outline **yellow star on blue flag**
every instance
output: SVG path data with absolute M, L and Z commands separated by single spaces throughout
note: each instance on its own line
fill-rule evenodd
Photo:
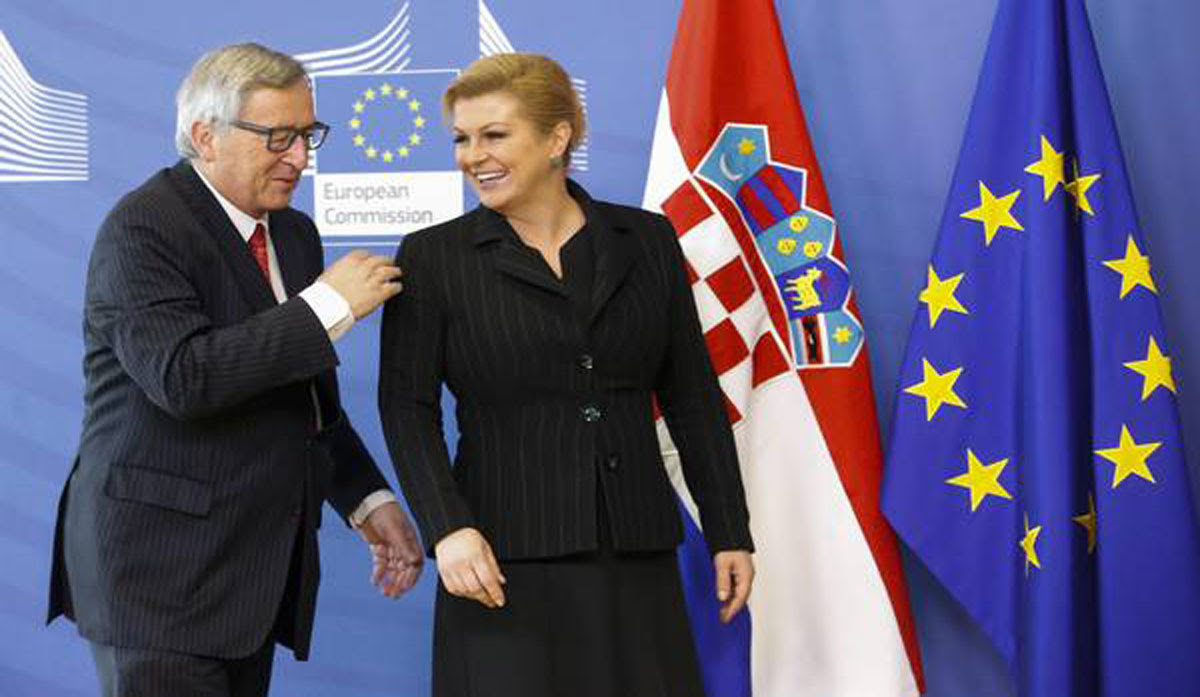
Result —
M 1000 0 L 928 273 L 928 283 L 914 300 L 916 311 L 903 361 L 887 456 L 882 508 L 898 534 L 975 621 L 1005 659 L 1019 696 L 1200 694 L 1200 543 L 1180 437 L 1173 358 L 1167 350 L 1145 236 L 1137 221 L 1123 159 L 1083 0 Z M 1004 453 L 988 465 L 974 453 Z M 958 377 L 970 388 L 961 399 Z
M 338 126 L 317 155 L 316 165 L 321 173 L 383 173 L 452 171 L 456 169 L 450 147 L 434 147 L 438 134 L 430 129 L 429 105 L 434 104 L 454 76 L 454 71 L 428 71 L 379 74 L 320 76 L 316 78 L 317 111 L 322 117 Z

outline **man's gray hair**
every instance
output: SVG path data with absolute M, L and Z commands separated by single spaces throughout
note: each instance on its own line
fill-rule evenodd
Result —
M 176 147 L 181 156 L 191 159 L 199 156 L 192 141 L 192 125 L 196 122 L 210 123 L 225 127 L 239 116 L 246 97 L 253 91 L 264 88 L 285 89 L 307 78 L 303 65 L 290 56 L 254 43 L 243 43 L 218 48 L 201 57 L 184 80 L 177 93 Z

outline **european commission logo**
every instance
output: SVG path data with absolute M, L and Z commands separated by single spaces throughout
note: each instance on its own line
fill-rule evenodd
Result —
M 47 87 L 35 81 L 24 66 L 4 33 L 0 30 L 0 182 L 75 181 L 88 179 L 87 98 L 83 95 Z
M 391 20 L 370 38 L 350 46 L 295 55 L 313 79 L 317 114 L 334 128 L 324 146 L 314 154 L 307 175 L 313 177 L 314 217 L 326 245 L 391 244 L 407 233 L 460 216 L 464 209 L 463 178 L 454 163 L 452 147 L 441 122 L 440 97 L 459 71 L 455 69 L 412 69 L 411 6 L 406 1 Z M 515 50 L 490 8 L 481 0 L 478 7 L 479 56 Z M 587 139 L 572 155 L 572 169 L 586 172 L 590 165 Z M 581 79 L 572 80 L 586 111 L 588 83 Z
M 314 175 L 314 212 L 324 237 L 371 236 L 391 239 L 460 215 L 463 211 L 462 174 L 455 168 L 450 141 L 440 126 L 439 97 L 458 71 L 448 70 L 424 70 L 317 77 L 314 81 L 318 113 L 335 127 L 317 158 Z
M 370 39 L 350 47 L 297 55 L 312 77 L 318 115 L 334 127 L 328 140 L 313 160 L 314 217 L 327 244 L 370 242 L 389 243 L 402 235 L 463 214 L 463 176 L 456 169 L 447 136 L 440 129 L 439 97 L 456 74 L 457 70 L 411 70 L 410 4 L 404 3 L 395 17 Z
M 323 172 L 346 171 L 431 171 L 445 168 L 447 164 L 445 134 L 438 132 L 438 97 L 455 73 L 451 71 L 419 71 L 321 80 L 319 109 L 326 119 L 333 113 L 339 137 L 332 139 L 321 152 L 321 168 Z
M 425 172 L 455 169 L 450 140 L 441 123 L 440 96 L 458 72 L 453 70 L 419 70 L 394 73 L 357 75 L 315 79 L 318 114 L 335 127 L 328 141 L 319 152 L 318 169 L 319 173 L 352 172 Z

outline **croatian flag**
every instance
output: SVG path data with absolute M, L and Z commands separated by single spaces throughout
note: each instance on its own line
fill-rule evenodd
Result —
M 919 694 L 921 683 L 919 656 L 895 539 L 879 510 L 881 456 L 865 339 L 833 214 L 808 137 L 772 0 L 684 0 L 654 136 L 644 207 L 664 212 L 675 226 L 687 260 L 697 306 L 736 437 L 756 545 L 757 577 L 748 612 L 727 627 L 718 624 L 712 571 L 694 503 L 679 472 L 678 459 L 660 420 L 660 440 L 690 528 L 679 560 L 709 697 L 887 697 Z

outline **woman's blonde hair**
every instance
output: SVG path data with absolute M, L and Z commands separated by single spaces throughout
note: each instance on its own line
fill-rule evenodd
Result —
M 543 55 L 524 53 L 502 53 L 481 58 L 472 63 L 449 85 L 442 98 L 443 115 L 450 121 L 455 104 L 459 99 L 476 97 L 496 92 L 511 94 L 519 104 L 522 115 L 529 120 L 544 134 L 549 134 L 558 123 L 565 122 L 571 127 L 571 135 L 563 159 L 564 166 L 569 164 L 572 151 L 579 145 L 584 136 L 586 125 L 583 110 L 568 73 L 554 60 Z

